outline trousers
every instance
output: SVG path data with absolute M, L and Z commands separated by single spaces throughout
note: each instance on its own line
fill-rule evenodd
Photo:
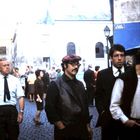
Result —
M 65 128 L 61 130 L 55 127 L 54 132 L 54 139 L 57 140 L 89 140 L 89 137 L 86 125 L 78 124 L 74 124 L 70 125 L 67 125 Z
M 0 140 L 18 140 L 19 130 L 19 125 L 17 121 L 18 112 L 16 108 L 16 106 L 10 105 L 3 105 L 1 106 L 0 107 Z

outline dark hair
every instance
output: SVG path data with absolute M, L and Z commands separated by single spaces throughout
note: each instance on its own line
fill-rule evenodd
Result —
M 68 67 L 68 63 L 61 63 L 62 70 L 64 73 L 65 69 L 64 65 L 66 65 L 66 69 Z
M 100 66 L 95 66 L 95 71 L 98 71 L 100 68 Z
M 138 52 L 133 56 L 134 65 L 140 64 L 140 50 L 136 51 Z
M 116 51 L 124 52 L 125 55 L 126 52 L 124 46 L 120 44 L 115 44 L 110 48 L 109 55 L 109 56 L 113 57 L 113 53 Z
M 40 76 L 40 72 L 43 71 L 39 69 L 35 71 L 35 73 L 36 77 Z

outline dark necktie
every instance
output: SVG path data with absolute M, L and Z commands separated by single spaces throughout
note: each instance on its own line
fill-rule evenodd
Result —
M 10 99 L 10 94 L 8 86 L 7 77 L 5 75 L 4 80 L 4 102 L 6 102 L 6 97 L 9 101 Z
M 121 70 L 122 69 L 118 69 L 119 74 L 118 77 L 120 77 L 122 73 Z

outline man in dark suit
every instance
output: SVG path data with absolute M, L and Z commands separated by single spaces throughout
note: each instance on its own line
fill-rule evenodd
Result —
M 93 101 L 95 93 L 95 78 L 94 71 L 92 69 L 92 65 L 88 65 L 88 69 L 84 72 L 84 77 L 83 78 L 86 85 L 86 91 L 88 99 L 88 103 L 89 107 L 91 105 L 93 105 Z
M 101 134 L 102 140 L 117 140 L 119 135 L 119 130 L 117 129 L 119 126 L 120 122 L 113 119 L 109 110 L 110 103 L 112 90 L 116 79 L 119 77 L 120 71 L 123 73 L 128 69 L 125 66 L 125 49 L 122 45 L 118 44 L 114 44 L 111 48 L 109 54 L 111 60 L 112 66 L 106 69 L 99 71 L 97 78 L 96 85 L 95 102 L 99 116 L 97 122 L 97 126 L 101 126 Z

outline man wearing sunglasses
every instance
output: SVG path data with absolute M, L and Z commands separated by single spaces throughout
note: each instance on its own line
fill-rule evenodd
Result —
M 62 60 L 62 64 L 63 75 L 56 80 L 57 81 L 52 81 L 49 86 L 47 92 L 46 104 L 45 111 L 46 109 L 46 114 L 50 123 L 54 124 L 54 139 L 57 140 L 87 140 L 91 139 L 92 131 L 89 125 L 90 121 L 88 106 L 86 95 L 85 88 L 82 82 L 76 79 L 76 75 L 79 69 L 80 65 L 79 61 L 81 60 L 81 57 L 76 55 L 66 55 Z

